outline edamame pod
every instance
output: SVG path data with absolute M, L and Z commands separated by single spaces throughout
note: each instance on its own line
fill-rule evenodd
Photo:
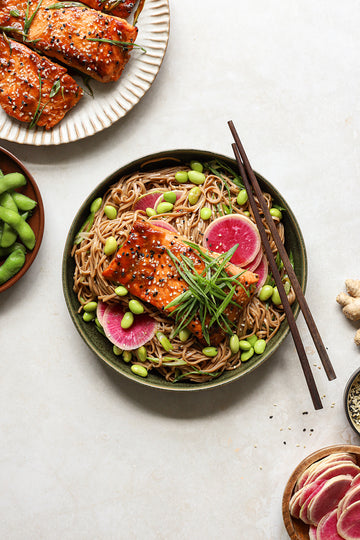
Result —
M 13 199 L 18 209 L 18 210 L 25 211 L 29 211 L 33 210 L 36 206 L 37 202 L 29 197 L 21 193 L 15 191 L 11 193 Z
M 1 248 L 0 246 L 0 257 L 6 257 L 16 249 L 20 249 L 25 253 L 26 253 L 26 249 L 24 245 L 20 243 L 16 242 L 10 246 L 6 248 Z
M 31 250 L 34 248 L 36 240 L 35 235 L 29 224 L 17 213 L 9 209 L 0 206 L 0 219 L 11 226 L 18 234 L 20 238 L 26 247 Z
M 2 235 L 0 241 L 0 247 L 6 248 L 14 244 L 17 238 L 17 233 L 9 224 L 5 223 L 3 228 Z M 0 195 L 0 205 L 8 209 L 18 213 L 18 209 L 13 198 L 11 194 L 7 192 Z
M 10 173 L 6 175 L 0 177 L 0 193 L 21 187 L 25 185 L 26 185 L 26 179 L 23 174 L 15 172 L 16 173 Z
M 0 286 L 18 273 L 20 269 L 24 266 L 25 262 L 25 254 L 23 250 L 18 248 L 11 253 L 10 253 L 5 261 L 0 267 Z

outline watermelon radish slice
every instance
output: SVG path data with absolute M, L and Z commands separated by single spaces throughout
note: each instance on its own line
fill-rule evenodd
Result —
M 319 491 L 312 498 L 307 507 L 307 513 L 308 523 L 314 524 L 318 524 L 324 515 L 337 508 L 338 504 L 349 488 L 352 478 L 350 475 L 338 475 L 337 477 L 331 478 L 324 483 Z M 301 510 L 300 512 L 300 518 L 301 516 Z
M 338 520 L 337 527 L 338 532 L 341 537 L 346 540 L 359 540 L 360 536 L 360 501 L 358 501 L 345 508 L 341 514 Z
M 337 513 L 336 509 L 335 509 L 325 515 L 320 521 L 317 527 L 316 539 L 321 540 L 344 540 L 338 533 L 337 528 Z
M 266 254 L 264 254 L 259 264 L 253 271 L 253 272 L 259 276 L 259 278 L 256 289 L 259 292 L 265 283 L 268 275 L 268 261 L 265 255 Z
M 105 311 L 108 306 L 109 305 L 99 300 L 98 302 L 96 314 L 98 320 L 101 326 L 103 326 L 103 318 Z
M 252 272 L 255 272 L 255 268 L 260 264 L 263 254 L 263 252 L 261 248 L 253 261 L 252 261 L 243 268 Z
M 139 197 L 135 203 L 134 202 L 133 210 L 136 211 L 141 211 L 145 213 L 146 213 L 146 208 L 154 208 L 156 202 L 159 198 L 159 195 L 162 193 L 158 190 L 150 190 L 150 191 L 143 195 Z
M 317 527 L 313 525 L 312 524 L 309 528 L 309 540 L 317 540 Z
M 222 216 L 216 219 L 207 227 L 203 241 L 204 247 L 211 251 L 218 253 L 222 253 L 226 252 L 236 244 L 240 245 L 232 257 L 231 262 L 236 265 L 241 267 L 245 266 L 254 260 L 258 253 L 261 247 L 260 235 L 256 226 L 248 217 L 238 214 L 232 214 L 230 215 Z
M 151 223 L 156 226 L 161 227 L 171 232 L 176 233 L 178 232 L 171 224 L 163 220 L 159 219 L 160 220 L 152 220 Z
M 124 315 L 124 309 L 118 304 L 109 304 L 106 309 L 103 316 L 103 329 L 108 339 L 116 346 L 123 350 L 133 350 L 147 343 L 155 334 L 157 326 L 156 321 L 146 314 L 138 315 L 135 316 L 133 325 L 128 329 L 123 329 L 121 326 L 121 321 Z

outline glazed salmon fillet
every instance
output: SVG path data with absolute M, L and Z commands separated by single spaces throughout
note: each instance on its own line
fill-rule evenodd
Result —
M 73 6 L 61 8 L 53 8 L 60 4 L 54 0 L 28 0 L 28 4 L 23 0 L 16 3 L 12 0 L 0 0 L 0 25 L 15 28 L 11 35 L 14 39 L 22 41 L 24 37 L 20 34 L 25 30 L 27 4 L 29 8 L 28 20 L 34 15 L 25 37 L 25 42 L 30 48 L 34 48 L 42 54 L 57 60 L 68 66 L 72 67 L 101 82 L 109 82 L 118 80 L 130 57 L 130 53 L 138 31 L 136 27 L 131 25 L 125 20 L 82 6 Z M 117 45 L 108 41 L 116 41 Z
M 168 304 L 188 289 L 188 285 L 179 274 L 167 251 L 168 249 L 179 261 L 182 254 L 186 256 L 194 262 L 194 270 L 200 274 L 205 269 L 205 264 L 195 249 L 185 243 L 188 239 L 147 222 L 138 220 L 134 224 L 127 240 L 119 250 L 110 264 L 102 273 L 105 278 L 121 284 L 127 288 L 130 293 L 147 302 L 160 310 L 164 310 Z M 230 275 L 237 276 L 241 274 L 237 279 L 239 285 L 234 294 L 233 299 L 239 307 L 230 304 L 225 312 L 230 321 L 236 321 L 241 310 L 248 302 L 255 289 L 259 277 L 255 274 L 241 269 L 230 263 L 226 267 L 226 272 Z M 201 321 L 195 317 L 188 326 L 200 341 L 204 342 Z M 211 344 L 218 344 L 223 338 L 225 334 L 224 330 L 214 325 L 210 329 Z M 175 307 L 168 309 L 169 315 Z
M 66 68 L 58 65 L 32 51 L 25 45 L 4 37 L 0 36 L 0 104 L 6 113 L 20 121 L 27 122 L 32 122 L 37 125 L 49 129 L 56 125 L 65 115 L 80 99 L 83 93 L 81 88 L 77 84 L 72 77 L 68 75 Z
M 129 17 L 134 7 L 136 2 L 132 0 L 111 0 L 107 1 L 101 0 L 84 0 L 81 2 L 92 8 L 101 11 L 109 12 L 111 15 L 125 19 Z

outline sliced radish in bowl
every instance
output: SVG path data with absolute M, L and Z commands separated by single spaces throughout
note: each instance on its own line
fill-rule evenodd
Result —
M 123 307 L 117 304 L 109 304 L 107 307 L 103 316 L 103 329 L 108 339 L 116 346 L 123 350 L 132 350 L 144 345 L 154 337 L 156 331 L 157 325 L 156 321 L 147 314 L 137 315 L 134 318 L 134 322 L 129 329 L 123 329 L 121 326 L 121 321 L 124 315 Z
M 256 226 L 250 219 L 245 216 L 238 214 L 230 214 L 232 215 L 222 216 L 214 220 L 207 228 L 205 232 L 203 243 L 208 250 L 218 253 L 223 253 L 227 251 L 237 244 L 239 245 L 231 260 L 232 263 L 238 266 L 243 267 L 252 262 L 256 257 L 261 247 L 260 235 Z

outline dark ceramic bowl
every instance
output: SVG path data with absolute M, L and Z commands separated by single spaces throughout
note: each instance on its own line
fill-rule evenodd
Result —
M 360 435 L 360 369 L 357 369 L 352 375 L 349 380 L 346 386 L 344 394 L 344 402 L 345 412 L 350 425 L 357 435 Z M 359 413 L 355 413 L 358 409 Z M 358 401 L 358 404 L 355 403 Z
M 24 266 L 20 270 L 17 274 L 0 286 L 0 293 L 8 289 L 21 279 L 21 278 L 28 270 L 35 259 L 39 250 L 42 241 L 44 229 L 44 209 L 41 195 L 35 180 L 23 164 L 12 154 L 0 146 L 0 170 L 5 174 L 16 172 L 22 173 L 25 177 L 27 181 L 26 185 L 18 190 L 25 195 L 37 201 L 37 204 L 31 215 L 27 221 L 35 233 L 36 241 L 34 249 L 27 252 Z
M 296 483 L 300 475 L 311 465 L 317 461 L 327 456 L 340 452 L 347 452 L 355 455 L 357 465 L 360 466 L 360 446 L 341 444 L 323 448 L 306 457 L 294 470 L 289 479 L 284 490 L 282 502 L 282 514 L 285 527 L 291 540 L 309 540 L 309 526 L 301 520 L 291 516 L 289 509 L 289 504 L 292 496 L 295 490 Z
M 82 338 L 96 355 L 117 371 L 126 377 L 144 385 L 168 390 L 183 391 L 201 390 L 216 387 L 237 380 L 261 365 L 275 352 L 285 338 L 289 331 L 288 322 L 283 322 L 277 334 L 269 341 L 264 354 L 255 356 L 236 370 L 224 372 L 219 378 L 200 384 L 180 381 L 175 384 L 167 381 L 154 372 L 150 372 L 146 378 L 140 378 L 132 373 L 129 366 L 114 356 L 112 349 L 112 344 L 96 330 L 96 325 L 85 323 L 78 313 L 79 303 L 73 291 L 74 260 L 71 256 L 74 239 L 82 224 L 88 215 L 91 202 L 96 198 L 104 195 L 108 188 L 124 175 L 128 175 L 138 170 L 145 171 L 197 160 L 203 162 L 218 158 L 236 170 L 236 161 L 225 156 L 205 151 L 193 150 L 173 150 L 150 155 L 132 162 L 122 167 L 107 178 L 94 189 L 86 199 L 76 215 L 69 232 L 64 249 L 62 273 L 63 287 L 66 303 L 71 317 Z M 277 204 L 286 209 L 283 213 L 283 221 L 285 228 L 285 243 L 287 250 L 292 252 L 294 260 L 294 267 L 303 291 L 305 289 L 307 274 L 307 260 L 303 237 L 295 217 L 281 194 L 266 180 L 257 173 L 258 180 L 262 189 L 270 193 Z M 294 303 L 293 310 L 296 317 L 299 310 L 298 304 Z

